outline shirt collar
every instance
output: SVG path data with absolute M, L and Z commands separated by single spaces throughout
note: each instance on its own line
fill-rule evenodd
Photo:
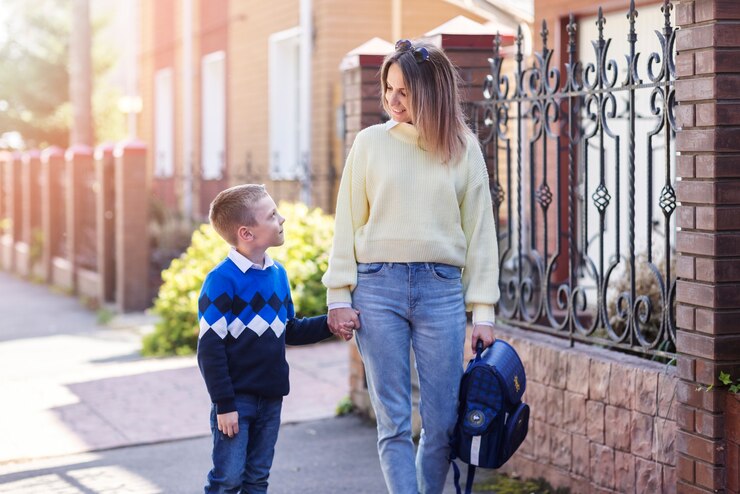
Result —
M 231 247 L 228 256 L 243 273 L 245 273 L 251 268 L 258 270 L 265 270 L 270 267 L 273 266 L 274 262 L 269 255 L 265 252 L 265 263 L 263 268 L 257 265 L 237 251 L 235 247 Z
M 390 119 L 384 124 L 386 130 L 390 130 L 399 124 L 400 122 Z

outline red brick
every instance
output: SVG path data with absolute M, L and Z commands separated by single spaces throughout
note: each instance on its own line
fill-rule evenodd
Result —
M 705 489 L 692 484 L 689 484 L 683 481 L 679 480 L 677 484 L 676 489 L 677 494 L 709 494 L 712 492 Z
M 547 417 L 547 388 L 543 384 L 529 380 L 526 387 L 526 401 L 530 403 L 537 404 L 537 406 L 533 406 L 531 412 L 533 419 L 538 420 L 545 421 Z
M 740 124 L 740 104 L 736 103 L 716 102 L 697 104 L 694 111 L 695 126 L 736 125 Z
M 708 439 L 679 430 L 676 437 L 676 451 L 693 457 L 704 462 L 712 464 L 723 464 L 725 460 L 725 449 L 722 441 Z
M 725 178 L 740 177 L 740 156 L 736 155 L 720 155 L 713 154 L 709 155 L 699 155 L 695 157 L 695 170 L 697 178 Z M 740 58 L 740 51 L 737 56 Z
M 693 307 L 681 304 L 678 304 L 676 308 L 676 323 L 678 328 L 689 330 L 694 330 L 694 309 Z
M 736 259 L 724 259 L 702 258 L 697 258 L 696 262 L 697 280 L 711 282 L 727 282 L 740 281 L 740 262 Z
M 615 449 L 626 451 L 630 451 L 630 431 L 632 415 L 632 411 L 621 408 L 610 406 L 606 406 L 605 411 L 605 424 L 609 424 L 605 429 L 605 444 Z
M 695 461 L 693 458 L 680 454 L 679 454 L 677 458 L 677 477 L 680 479 L 690 483 L 693 483 L 695 479 Z
M 683 229 L 692 229 L 696 228 L 696 223 L 695 218 L 696 208 L 693 206 L 682 205 L 677 208 L 677 226 Z
M 676 274 L 678 277 L 687 279 L 691 280 L 695 279 L 695 257 L 684 255 L 678 255 L 676 262 Z M 694 209 L 692 208 L 684 208 L 687 209 Z
M 707 0 L 696 3 L 695 12 L 695 23 L 704 22 L 714 20 L 727 20 L 740 19 L 740 9 L 736 0 Z
M 702 387 L 693 382 L 679 381 L 676 389 L 678 401 L 679 403 L 688 405 L 697 408 L 701 408 L 703 405 L 704 395 L 703 397 L 704 391 Z
M 683 280 L 678 280 L 676 286 L 676 301 L 706 307 L 720 309 L 732 309 L 740 307 L 740 285 L 736 284 L 727 284 L 715 285 Z
M 698 51 L 694 53 L 694 70 L 696 75 L 727 73 L 737 73 L 740 69 L 740 50 L 728 49 L 707 49 Z
M 677 425 L 680 429 L 689 432 L 695 432 L 695 415 L 696 409 L 688 405 L 684 404 L 679 404 L 677 411 L 677 415 L 676 419 Z
M 690 25 L 694 23 L 694 2 L 682 2 L 675 5 L 676 11 L 675 18 L 675 22 L 677 26 L 686 26 Z
M 735 206 L 733 207 L 722 206 L 718 207 L 696 207 L 696 214 L 695 219 L 696 223 L 695 228 L 702 230 L 712 230 L 721 231 L 736 230 L 740 229 L 740 207 Z
M 740 491 L 740 445 L 728 441 L 727 446 L 727 488 L 731 491 L 735 492 Z
M 693 129 L 683 130 L 676 135 L 676 150 L 680 152 L 732 152 L 736 150 L 737 142 L 740 141 L 740 129 L 733 127 L 729 128 L 716 127 L 707 129 Z M 715 92 L 713 88 L 707 88 L 702 85 L 696 83 L 690 88 L 683 88 L 682 91 L 694 91 L 686 94 L 686 99 L 693 95 L 705 99 L 723 97 Z M 740 84 L 737 88 L 731 90 L 740 91 Z M 683 81 L 684 82 L 693 82 L 699 80 Z
M 695 175 L 695 165 L 694 160 L 695 156 L 690 154 L 682 154 L 677 156 L 676 157 L 676 166 L 677 168 L 676 173 L 678 177 L 685 178 L 693 178 Z
M 684 380 L 691 381 L 695 381 L 695 358 L 689 356 L 683 355 L 679 355 L 677 359 L 677 377 Z
M 725 486 L 725 466 L 720 466 L 710 465 L 700 461 L 697 461 L 695 467 L 695 473 L 697 485 L 716 491 Z
M 693 76 L 695 71 L 694 56 L 693 52 L 684 52 L 676 54 L 676 73 L 678 77 L 686 77 Z
M 702 410 L 696 410 L 695 415 L 695 429 L 698 434 L 710 439 L 721 439 L 724 434 L 724 428 L 725 424 L 724 415 L 719 413 L 713 413 Z
M 676 122 L 678 126 L 682 128 L 693 127 L 695 126 L 695 110 L 694 105 L 683 103 L 675 107 L 675 112 Z
M 740 204 L 740 184 L 733 181 L 703 181 L 687 180 L 676 183 L 676 190 L 677 200 L 683 203 L 728 205 L 735 204 Z
M 735 334 L 740 333 L 740 324 L 737 323 L 740 321 L 740 311 L 736 310 L 720 311 L 712 310 L 708 308 L 696 308 L 695 317 L 696 330 L 704 333 L 717 335 L 722 334 Z
M 714 24 L 697 25 L 680 29 L 677 33 L 676 38 L 676 49 L 680 52 L 686 50 L 690 50 L 706 48 L 733 48 L 740 45 L 740 34 L 733 23 L 718 23 Z
M 691 333 L 684 331 L 679 331 L 677 334 L 676 346 L 678 352 L 692 355 L 712 360 L 735 360 L 740 353 L 740 335 L 733 335 L 711 336 L 699 333 Z M 702 382 L 699 378 L 699 369 L 697 364 L 697 381 Z

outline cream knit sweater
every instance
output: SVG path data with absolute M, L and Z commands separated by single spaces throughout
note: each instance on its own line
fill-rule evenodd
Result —
M 458 163 L 446 165 L 418 145 L 418 133 L 413 125 L 391 122 L 366 128 L 357 135 L 347 159 L 343 173 L 337 200 L 334 241 L 328 269 L 322 280 L 328 289 L 327 303 L 351 302 L 351 292 L 357 283 L 357 263 L 386 262 L 437 262 L 463 267 L 463 285 L 467 310 L 473 310 L 473 321 L 494 321 L 494 304 L 499 299 L 498 276 L 498 249 L 486 168 L 478 143 L 471 137 L 464 155 Z

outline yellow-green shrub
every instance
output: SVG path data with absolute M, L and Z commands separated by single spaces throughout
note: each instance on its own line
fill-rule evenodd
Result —
M 156 298 L 153 310 L 160 318 L 153 332 L 144 339 L 143 350 L 144 355 L 178 355 L 191 354 L 196 350 L 198 332 L 197 311 L 197 301 L 203 281 L 208 272 L 227 255 L 229 247 L 209 225 L 205 224 L 193 233 L 191 243 L 186 252 L 172 262 L 168 268 L 162 272 L 163 283 Z M 333 232 L 333 218 L 318 209 L 309 209 L 304 204 L 281 202 L 278 209 L 285 218 L 285 245 L 270 249 L 269 254 L 286 268 L 290 281 L 296 312 L 299 316 L 308 316 L 326 313 L 325 289 L 321 283 L 321 277 L 326 270 Z

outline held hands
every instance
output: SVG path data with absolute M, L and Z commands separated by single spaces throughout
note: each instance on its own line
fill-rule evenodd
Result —
M 353 336 L 353 330 L 360 330 L 359 311 L 348 307 L 346 308 L 339 308 L 330 310 L 328 314 L 328 325 L 331 332 L 347 341 L 351 340 Z
M 476 324 L 473 329 L 471 340 L 471 349 L 475 355 L 477 343 L 479 340 L 483 342 L 484 349 L 490 346 L 494 343 L 495 339 L 493 329 L 493 327 L 488 325 L 482 324 Z
M 238 412 L 236 411 L 226 413 L 217 415 L 217 424 L 218 430 L 230 438 L 232 438 L 239 432 L 238 419 Z

